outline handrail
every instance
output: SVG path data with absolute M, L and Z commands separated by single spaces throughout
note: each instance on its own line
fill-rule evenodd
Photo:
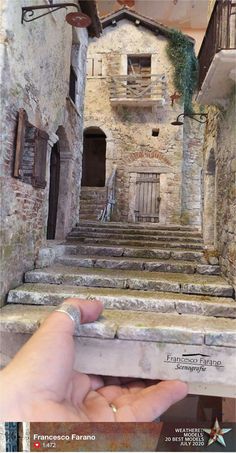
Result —
M 164 81 L 165 77 L 165 75 L 163 74 L 155 74 L 149 73 L 151 74 L 121 74 L 109 76 L 112 78 L 110 79 L 120 79 L 124 80 L 135 79 L 141 79 L 148 78 L 148 79 L 152 78 L 156 78 L 160 80 L 160 81 Z
M 115 203 L 116 203 L 115 194 L 116 177 L 117 169 L 118 168 L 114 167 L 112 172 L 108 178 L 107 181 L 106 186 L 107 192 L 106 199 L 106 203 L 104 208 L 99 218 L 102 222 L 111 221 L 111 218 Z

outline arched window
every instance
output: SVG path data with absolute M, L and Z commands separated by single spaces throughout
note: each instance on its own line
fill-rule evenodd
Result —
M 83 162 L 82 169 L 82 186 L 93 187 L 104 187 L 106 175 L 105 176 L 106 160 L 106 136 L 103 131 L 99 128 L 95 127 L 90 127 L 84 130 Z

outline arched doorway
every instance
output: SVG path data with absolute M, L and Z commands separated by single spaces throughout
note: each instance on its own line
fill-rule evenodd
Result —
M 84 130 L 84 136 L 83 158 L 82 169 L 82 186 L 91 187 L 105 187 L 106 171 L 106 136 L 103 131 L 99 128 L 95 127 L 90 127 Z
M 204 209 L 203 224 L 204 244 L 214 246 L 215 241 L 216 219 L 216 166 L 215 153 L 214 148 L 211 148 L 208 157 L 206 164 L 205 176 L 204 181 Z
M 48 213 L 47 234 L 47 239 L 55 239 L 56 227 L 57 218 L 58 200 L 59 191 L 60 173 L 60 156 L 59 145 L 57 141 L 54 145 L 51 152 L 50 165 L 50 176 L 49 199 L 49 209 Z

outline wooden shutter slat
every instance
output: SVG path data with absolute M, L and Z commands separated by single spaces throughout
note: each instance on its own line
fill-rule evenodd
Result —
M 102 76 L 102 56 L 100 55 L 95 55 L 94 58 L 94 74 L 92 75 L 97 76 Z
M 91 58 L 87 58 L 87 76 L 91 77 L 93 74 L 93 59 Z

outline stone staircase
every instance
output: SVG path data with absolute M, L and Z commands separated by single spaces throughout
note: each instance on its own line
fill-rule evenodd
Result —
M 235 350 L 236 328 L 236 303 L 232 286 L 221 276 L 219 266 L 210 264 L 204 251 L 201 234 L 194 228 L 175 225 L 104 223 L 87 221 L 74 228 L 65 243 L 57 246 L 60 251 L 56 256 L 54 264 L 48 267 L 33 270 L 25 274 L 25 284 L 9 292 L 7 305 L 2 310 L 1 329 L 6 348 L 13 355 L 51 310 L 69 296 L 103 300 L 105 309 L 101 318 L 94 323 L 81 326 L 80 335 L 75 340 L 79 353 L 76 357 L 75 368 L 88 373 L 109 375 L 130 376 L 154 379 L 168 379 L 177 378 L 189 381 L 191 393 L 235 397 L 234 377 L 236 370 Z
M 106 187 L 87 187 L 81 187 L 80 208 L 80 220 L 88 219 L 93 220 L 97 220 L 105 206 L 106 200 Z

